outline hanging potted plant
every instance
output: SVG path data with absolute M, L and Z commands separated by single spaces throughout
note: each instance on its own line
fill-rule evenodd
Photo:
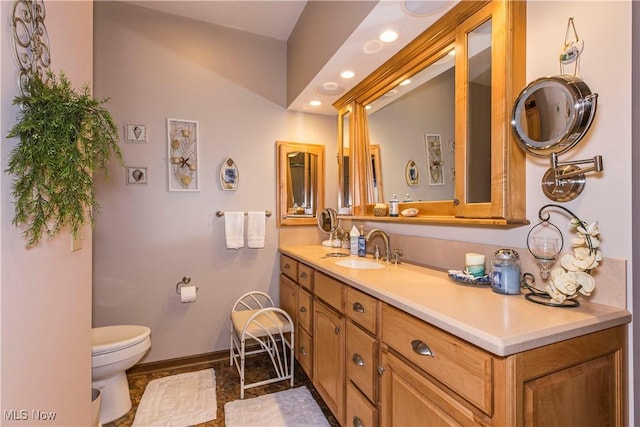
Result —
M 84 85 L 80 91 L 75 91 L 62 71 L 57 78 L 53 72 L 48 71 L 45 79 L 36 73 L 30 73 L 23 94 L 15 97 L 14 103 L 21 106 L 17 124 L 8 132 L 8 137 L 19 137 L 20 141 L 12 150 L 6 171 L 14 176 L 12 193 L 15 203 L 14 225 L 26 227 L 23 233 L 28 248 L 38 243 L 43 235 L 53 238 L 67 226 L 76 238 L 87 221 L 93 225 L 95 212 L 99 209 L 93 186 L 93 174 L 100 169 L 109 178 L 107 166 L 112 154 L 123 165 L 122 155 L 118 145 L 118 133 L 113 117 L 102 105 L 108 100 L 92 98 L 88 85 Z

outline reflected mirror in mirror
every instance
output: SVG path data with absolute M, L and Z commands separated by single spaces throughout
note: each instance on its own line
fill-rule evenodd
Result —
M 338 207 L 347 212 L 349 212 L 352 205 L 350 185 L 350 166 L 349 157 L 350 135 L 350 114 L 347 110 L 342 116 L 339 124 L 341 127 L 340 135 L 342 135 L 342 139 L 340 147 L 339 160 L 339 164 L 341 168 L 341 174 L 339 174 L 339 194 Z
M 454 196 L 455 100 L 455 64 L 454 51 L 450 49 L 448 53 L 420 72 L 391 90 L 367 106 L 367 114 L 372 155 L 374 146 L 379 146 L 379 163 L 377 171 L 374 163 L 374 176 L 383 178 L 381 184 L 388 194 L 395 193 L 403 200 L 406 193 L 413 202 L 428 201 L 452 200 Z M 406 180 L 406 166 L 408 161 L 413 161 L 422 178 L 412 185 Z M 433 147 L 429 156 L 429 139 L 428 135 L 439 135 L 439 149 Z M 429 179 L 431 172 L 439 174 L 435 179 Z M 386 202 L 380 196 L 377 201 Z
M 466 155 L 467 162 L 466 167 L 466 202 L 471 203 L 478 203 L 491 202 L 491 114 L 492 90 L 491 81 L 492 77 L 491 20 L 488 20 L 467 34 L 467 50 L 468 90 L 467 97 L 468 101 Z
M 333 234 L 339 228 L 340 224 L 340 219 L 338 218 L 336 210 L 331 208 L 327 208 L 319 212 L 317 220 L 317 225 L 321 231 L 327 234 Z
M 279 225 L 315 225 L 317 212 L 324 208 L 324 146 L 308 144 L 277 141 L 278 159 L 277 165 L 278 187 L 278 215 Z

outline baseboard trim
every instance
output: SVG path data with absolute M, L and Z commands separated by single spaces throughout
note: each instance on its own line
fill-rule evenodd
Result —
M 157 361 L 139 364 L 126 371 L 128 376 L 144 375 L 164 370 L 181 368 L 194 367 L 200 366 L 204 369 L 210 367 L 214 364 L 225 360 L 229 361 L 229 350 L 220 351 L 195 355 Z

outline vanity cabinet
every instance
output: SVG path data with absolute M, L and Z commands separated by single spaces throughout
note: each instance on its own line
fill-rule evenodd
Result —
M 389 426 L 435 425 L 594 426 L 624 426 L 624 363 L 623 352 L 626 342 L 625 326 L 619 326 L 504 357 L 493 355 L 386 304 L 382 308 L 382 333 L 383 339 L 381 393 L 380 405 L 381 413 L 380 425 Z
M 289 258 L 284 264 L 289 272 L 296 271 L 295 281 L 281 271 L 281 305 L 295 312 L 297 327 L 297 357 L 324 401 L 341 425 L 358 427 L 427 426 L 624 426 L 627 422 L 625 412 L 625 371 L 626 325 L 617 326 L 507 356 L 499 356 L 483 349 L 324 273 Z M 304 270 L 309 282 L 303 286 L 300 275 Z

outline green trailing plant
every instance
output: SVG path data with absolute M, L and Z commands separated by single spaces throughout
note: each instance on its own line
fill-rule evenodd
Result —
M 76 238 L 85 222 L 94 223 L 94 213 L 99 210 L 93 184 L 93 172 L 100 170 L 109 179 L 108 164 L 112 154 L 123 166 L 117 128 L 112 116 L 102 105 L 109 100 L 93 98 L 86 83 L 79 92 L 75 90 L 62 71 L 57 78 L 50 70 L 45 79 L 35 73 L 31 75 L 26 83 L 24 93 L 15 97 L 13 103 L 21 107 L 17 123 L 8 133 L 8 138 L 17 137 L 21 140 L 12 150 L 6 171 L 15 177 L 11 191 L 15 202 L 14 226 L 26 226 L 23 234 L 29 248 L 38 243 L 44 234 L 53 239 L 63 228 L 68 227 Z

